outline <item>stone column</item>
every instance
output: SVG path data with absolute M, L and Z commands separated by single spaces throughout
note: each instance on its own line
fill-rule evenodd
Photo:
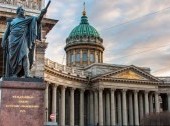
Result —
M 99 63 L 98 62 L 97 50 L 95 50 L 95 63 Z
M 89 91 L 87 97 L 86 95 L 87 101 L 87 124 L 90 125 L 90 93 Z
M 145 91 L 145 115 L 148 114 L 149 114 L 149 106 L 148 95 L 148 91 Z
M 83 126 L 84 126 L 84 90 L 82 89 L 80 89 L 80 119 L 79 123 L 81 123 L 78 125 Z
M 134 92 L 134 103 L 135 117 L 135 125 L 139 125 L 139 116 L 138 103 L 138 91 L 136 89 Z
M 98 118 L 98 94 L 97 89 L 94 93 L 94 108 L 95 112 L 94 117 L 95 122 L 94 120 L 96 126 L 99 121 Z
M 82 49 L 80 49 L 80 64 L 82 65 L 83 60 L 82 59 L 83 55 L 82 57 L 83 53 L 82 55 Z
M 128 112 L 129 116 L 129 125 L 134 125 L 134 121 L 133 110 L 133 103 L 132 92 L 130 92 L 129 95 L 129 114 Z
M 115 115 L 116 117 L 115 110 L 115 89 L 111 89 L 111 124 L 112 126 L 116 125 L 116 120 Z
M 61 126 L 65 126 L 65 91 L 66 87 L 64 86 L 62 86 L 61 89 Z
M 139 108 L 140 120 L 143 118 L 144 113 L 144 109 L 142 108 L 144 108 L 143 99 L 143 94 L 141 92 L 139 95 Z
M 102 52 L 100 50 L 100 63 L 102 63 Z
M 103 124 L 106 125 L 106 93 L 103 92 Z
M 108 92 L 106 92 L 106 125 L 110 125 L 110 93 Z
M 56 112 L 57 104 L 56 106 L 57 100 L 57 86 L 55 85 L 53 85 L 52 92 L 52 113 L 55 114 L 55 120 L 54 118 L 53 122 L 56 122 Z
M 101 61 L 103 64 L 103 52 L 100 54 L 102 54 L 101 57 Z
M 88 58 L 86 59 L 88 59 L 87 63 L 89 66 L 90 62 L 90 50 L 88 48 L 87 55 Z
M 93 91 L 90 91 L 90 125 L 93 125 L 94 123 L 94 115 L 93 102 Z
M 121 100 L 121 96 L 120 92 L 117 93 L 118 105 L 118 125 L 122 125 L 122 106 L 121 108 L 122 105 Z
M 122 97 L 123 101 L 122 99 L 123 103 L 123 125 L 127 125 L 127 106 L 126 95 L 126 91 L 128 90 L 124 89 L 122 91 Z
M 76 63 L 76 53 L 74 48 L 73 52 L 73 56 L 74 60 L 73 61 L 73 65 L 77 64 Z
M 67 51 L 66 54 L 66 65 L 69 66 L 69 51 Z
M 152 92 L 149 96 L 149 107 L 150 113 L 153 113 L 153 97 Z
M 155 92 L 155 104 L 156 112 L 160 112 L 160 108 L 159 97 L 159 93 L 157 92 Z
M 168 110 L 170 113 L 170 93 L 167 93 L 168 101 Z
M 66 52 L 66 64 L 68 67 L 68 52 Z
M 49 85 L 50 84 L 46 83 L 45 95 L 44 99 L 45 97 L 45 112 L 46 110 L 45 115 L 45 119 L 47 123 L 48 121 L 48 116 L 49 118 L 48 113 L 48 93 L 49 89 L 48 91 Z
M 99 89 L 99 125 L 102 126 L 103 126 L 103 89 Z
M 74 126 L 74 90 L 76 89 L 72 88 L 70 90 L 70 126 Z

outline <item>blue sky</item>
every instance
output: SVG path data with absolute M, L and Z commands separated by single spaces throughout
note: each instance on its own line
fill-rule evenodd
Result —
M 88 18 L 90 24 L 95 27 L 104 41 L 104 45 L 105 49 L 104 54 L 104 62 L 111 64 L 134 65 L 144 67 L 150 67 L 153 75 L 160 76 L 170 76 L 170 1 L 168 0 L 108 0 L 52 0 L 52 2 L 47 13 L 47 17 L 50 18 L 60 20 L 56 25 L 50 32 L 47 36 L 48 47 L 46 51 L 46 57 L 61 64 L 65 64 L 65 53 L 64 49 L 65 45 L 65 41 L 72 29 L 80 23 L 80 19 L 82 14 L 83 6 L 83 2 L 86 1 L 86 10 Z

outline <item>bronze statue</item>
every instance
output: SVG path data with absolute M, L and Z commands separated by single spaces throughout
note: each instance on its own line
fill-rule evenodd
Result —
M 37 17 L 29 16 L 31 17 L 25 17 L 24 12 L 25 14 L 25 10 L 21 7 L 18 7 L 17 12 L 16 10 L 17 17 L 13 19 L 7 21 L 7 28 L 4 34 L 1 45 L 4 50 L 4 56 L 5 62 L 4 60 L 5 72 L 5 77 L 15 77 L 13 78 L 25 76 L 26 78 L 29 77 L 30 77 L 29 72 L 33 62 L 33 57 L 35 44 L 35 40 L 37 39 L 41 40 L 41 22 L 44 15 L 46 14 L 47 10 L 48 7 L 51 1 L 50 0 L 45 9 L 42 9 L 40 15 Z

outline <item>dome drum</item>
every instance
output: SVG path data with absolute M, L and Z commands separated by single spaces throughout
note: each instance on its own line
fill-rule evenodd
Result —
M 94 63 L 103 63 L 103 51 L 99 48 L 94 48 L 80 47 L 82 48 L 77 48 L 71 49 L 67 51 L 66 52 L 67 66 L 82 67 L 86 67 L 86 66 L 91 64 Z
M 88 37 L 84 38 L 78 39 L 70 39 L 70 41 L 65 42 L 67 43 L 65 49 L 66 51 L 67 49 L 68 48 L 72 46 L 81 45 L 87 45 L 100 46 L 102 48 L 103 48 L 104 51 L 103 43 L 102 45 L 103 41 L 102 39 L 95 38 L 95 39 Z

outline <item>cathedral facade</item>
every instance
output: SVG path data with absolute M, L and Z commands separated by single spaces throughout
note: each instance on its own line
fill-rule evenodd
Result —
M 57 22 L 57 20 L 44 18 L 42 26 L 42 41 L 36 41 L 36 53 L 35 62 L 31 72 L 32 75 L 36 76 L 43 77 L 46 83 L 45 98 L 45 121 L 50 121 L 50 114 L 55 114 L 56 118 L 51 121 L 56 122 L 61 126 L 68 125 L 72 126 L 77 125 L 81 126 L 94 125 L 139 125 L 142 118 L 148 114 L 164 111 L 170 111 L 170 78 L 166 77 L 162 77 L 162 78 L 151 75 L 150 68 L 135 66 L 118 65 L 103 63 L 104 41 L 100 36 L 100 35 L 94 27 L 90 25 L 84 8 L 81 19 L 80 24 L 74 28 L 66 39 L 66 44 L 65 49 L 67 58 L 66 59 L 66 65 L 62 65 L 44 57 L 45 50 L 47 46 L 45 39 L 46 34 L 50 31 Z M 31 3 L 27 0 L 23 3 L 19 0 L 3 0 L 0 4 L 0 40 L 2 39 L 2 35 L 5 29 L 6 19 L 14 16 L 17 6 L 21 4 L 26 8 L 27 15 L 35 15 L 39 13 L 40 9 L 44 7 L 44 0 L 36 0 Z M 3 70 L 2 57 L 0 64 L 0 67 L 1 74 Z M 1 48 L 0 51 L 1 57 L 3 56 L 3 52 Z M 36 8 L 32 5 L 36 3 Z

